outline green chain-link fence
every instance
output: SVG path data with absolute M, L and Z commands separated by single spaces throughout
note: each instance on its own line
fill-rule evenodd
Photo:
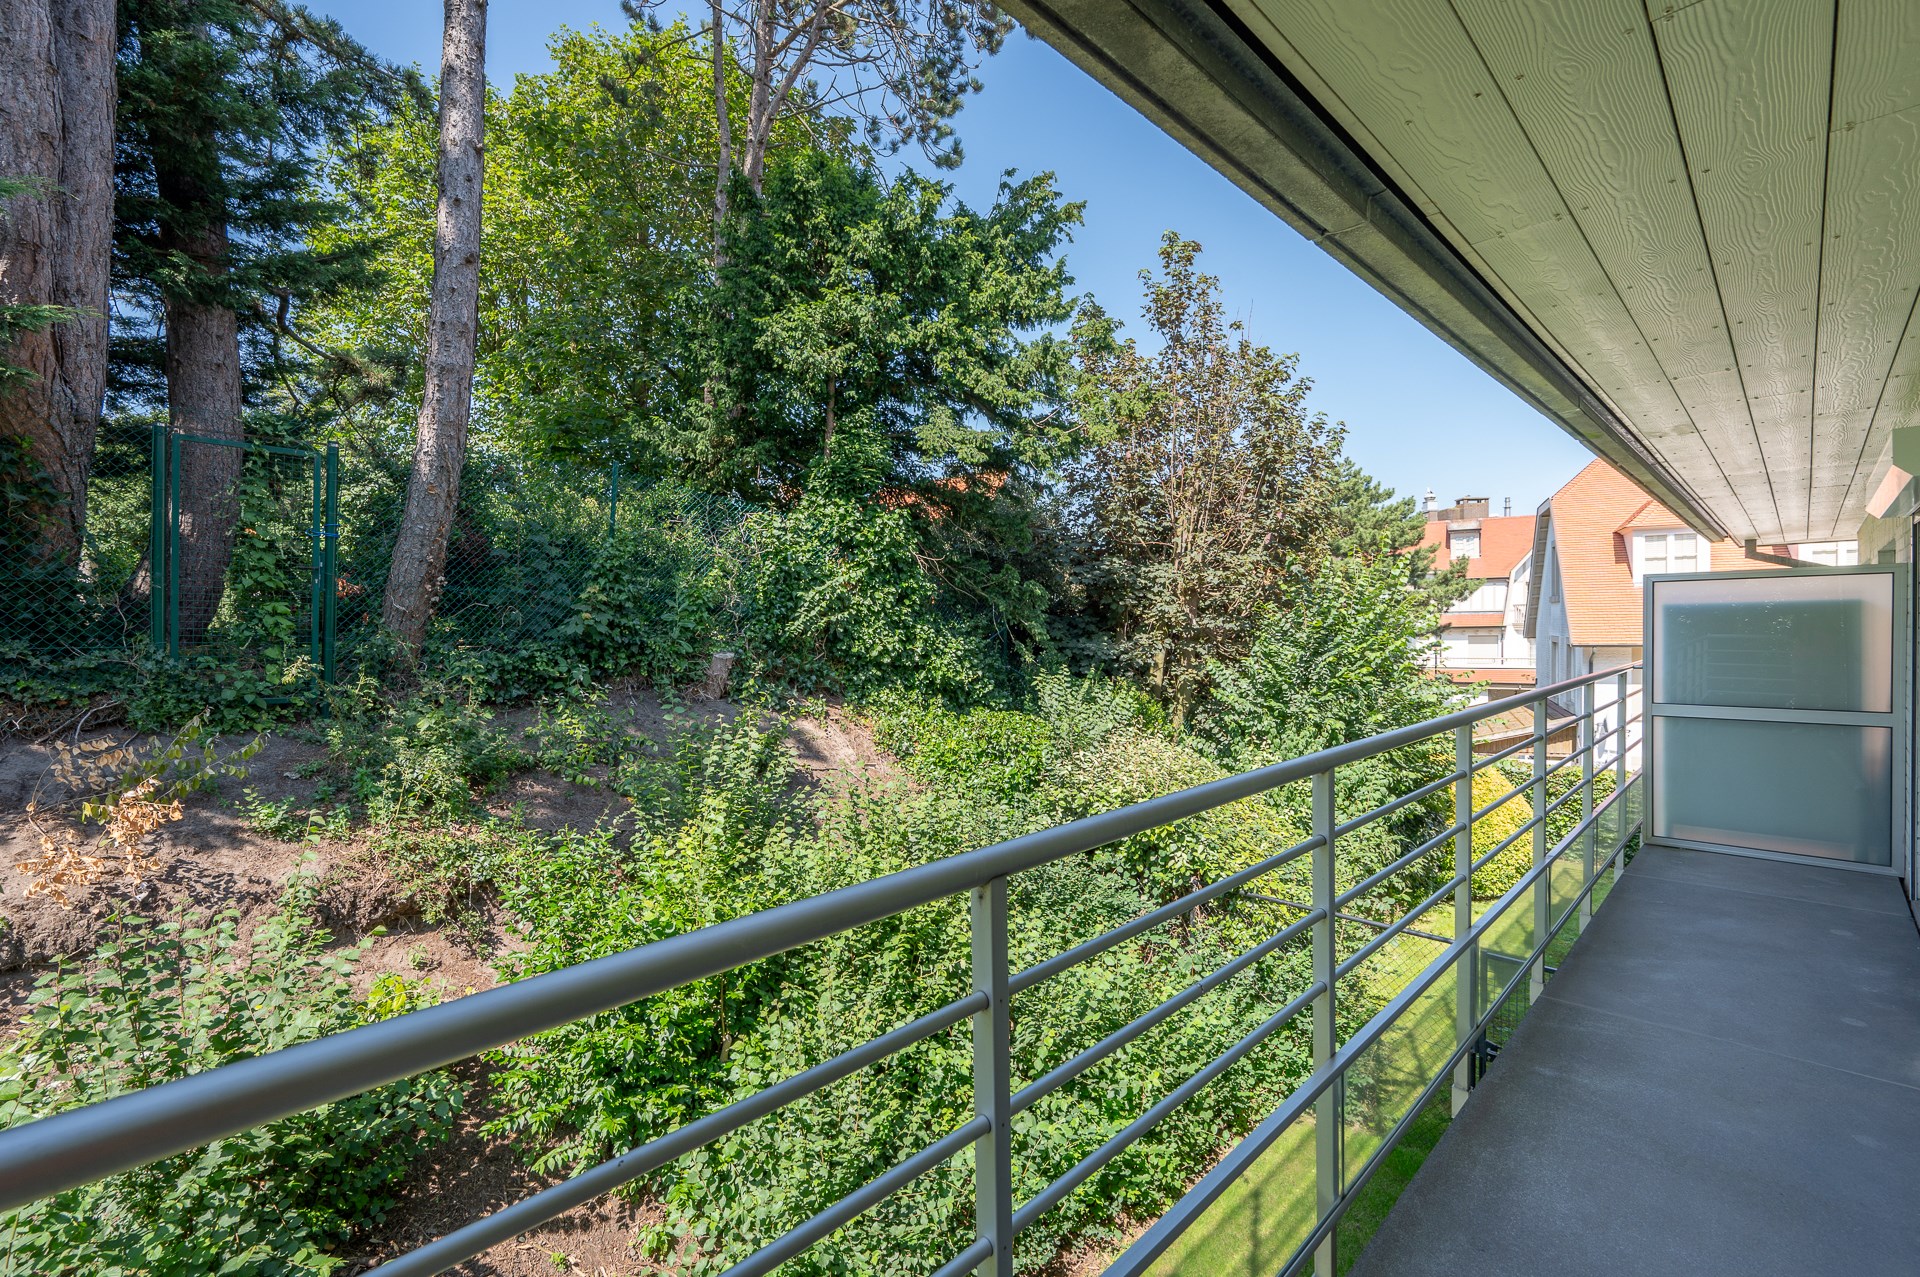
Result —
M 345 670 L 375 667 L 390 651 L 381 639 L 381 603 L 406 491 L 406 460 L 352 447 L 342 451 L 275 443 L 219 444 L 159 428 L 103 431 L 88 492 L 85 541 L 78 554 L 46 554 L 43 520 L 65 514 L 29 466 L 12 465 L 0 490 L 6 520 L 0 567 L 0 697 L 13 706 L 82 700 L 164 676 L 181 686 L 176 700 L 192 700 L 194 678 L 217 684 L 207 694 L 268 703 L 298 698 Z M 578 676 L 582 600 L 599 576 L 618 578 L 637 553 L 635 538 L 670 545 L 678 573 L 702 570 L 739 545 L 746 504 L 669 484 L 624 482 L 620 470 L 526 460 L 477 448 L 469 455 L 424 660 L 430 666 L 485 665 L 495 692 L 510 694 Z M 623 600 L 639 612 L 668 605 L 641 592 Z

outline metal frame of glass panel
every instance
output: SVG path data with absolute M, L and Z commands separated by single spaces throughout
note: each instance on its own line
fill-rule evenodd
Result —
M 1717 852 L 1895 876 L 1903 874 L 1907 858 L 1907 793 L 1903 778 L 1909 769 L 1911 712 L 1908 653 L 1912 633 L 1906 573 L 1892 564 L 1653 575 L 1643 581 L 1643 719 L 1641 773 L 1645 776 L 1647 807 L 1643 836 L 1651 844 Z M 1886 710 L 1849 710 L 1691 704 L 1664 700 L 1656 619 L 1658 591 L 1662 585 L 1691 582 L 1725 583 L 1737 580 L 1879 576 L 1889 578 L 1890 670 L 1891 691 Z M 1686 719 L 1731 722 L 1769 722 L 1798 725 L 1883 728 L 1889 732 L 1888 777 L 1889 863 L 1884 865 L 1662 834 L 1658 752 L 1662 723 Z M 1776 760 L 1781 767 L 1795 767 L 1797 759 L 1790 754 Z

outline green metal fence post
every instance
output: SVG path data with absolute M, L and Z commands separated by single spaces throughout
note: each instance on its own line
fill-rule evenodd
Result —
M 335 656 L 337 620 L 339 518 L 338 507 L 339 452 L 337 444 L 328 443 L 325 456 L 324 571 L 322 586 L 322 603 L 323 615 L 321 669 L 323 682 L 331 685 L 335 680 Z
M 167 537 L 169 494 L 167 479 L 167 427 L 156 421 L 151 429 L 148 569 L 150 644 L 156 655 L 162 653 L 166 646 L 166 623 Z
M 180 488 L 182 445 L 178 434 L 172 434 L 170 440 L 167 486 L 168 497 L 167 608 L 166 650 L 169 658 L 178 659 L 180 644 L 179 595 L 180 517 Z
M 610 540 L 617 532 L 617 509 L 620 487 L 620 463 L 616 461 L 610 465 L 609 484 L 609 497 L 608 536 Z
M 1316 1070 L 1327 1066 L 1338 1048 L 1336 1020 L 1336 876 L 1335 833 L 1337 824 L 1334 769 L 1330 768 L 1311 777 L 1313 833 L 1320 841 L 1311 854 L 1311 887 L 1313 908 L 1322 915 L 1311 927 L 1312 979 L 1324 989 L 1313 1002 L 1312 1063 Z M 1316 1181 L 1316 1218 L 1323 1221 L 1337 1207 L 1343 1187 L 1342 1129 L 1344 1077 L 1338 1077 L 1324 1090 L 1315 1103 Z M 1337 1270 L 1337 1229 L 1329 1229 L 1314 1254 L 1315 1277 L 1335 1277 Z
M 1460 881 L 1454 892 L 1454 937 L 1466 936 L 1472 929 L 1473 797 L 1473 726 L 1457 727 L 1455 734 L 1454 824 L 1460 829 L 1455 836 L 1455 872 Z M 1476 949 L 1471 945 L 1456 961 L 1456 1046 L 1466 1047 L 1476 1028 Z M 1473 1058 L 1469 1051 L 1455 1067 L 1452 1085 L 1451 1112 L 1457 1116 L 1467 1101 L 1472 1082 Z
M 311 559 L 309 615 L 309 660 L 314 664 L 316 681 L 321 677 L 319 670 L 323 659 L 322 598 L 325 558 L 325 551 L 323 454 L 316 449 L 311 456 L 310 472 L 312 483 L 310 541 Z

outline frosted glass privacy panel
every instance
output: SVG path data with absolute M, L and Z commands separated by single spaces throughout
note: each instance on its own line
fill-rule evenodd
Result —
M 1656 839 L 1673 839 L 1887 866 L 1891 860 L 1891 730 L 1886 728 L 1814 723 L 1661 716 L 1653 720 L 1656 794 L 1651 835 Z
M 1667 704 L 1836 711 L 1890 712 L 1892 708 L 1893 576 L 1886 573 L 1836 575 L 1784 573 L 1776 576 L 1652 582 L 1654 700 Z

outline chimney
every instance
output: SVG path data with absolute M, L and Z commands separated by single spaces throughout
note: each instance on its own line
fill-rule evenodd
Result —
M 1455 503 L 1456 513 L 1454 519 L 1462 521 L 1485 518 L 1489 515 L 1490 498 L 1477 496 L 1461 496 Z
M 1512 501 L 1511 497 L 1503 498 L 1503 513 L 1502 517 L 1510 517 Z
M 1433 489 L 1430 488 L 1426 491 L 1422 508 L 1423 512 L 1429 515 L 1435 514 L 1436 504 L 1436 495 Z

